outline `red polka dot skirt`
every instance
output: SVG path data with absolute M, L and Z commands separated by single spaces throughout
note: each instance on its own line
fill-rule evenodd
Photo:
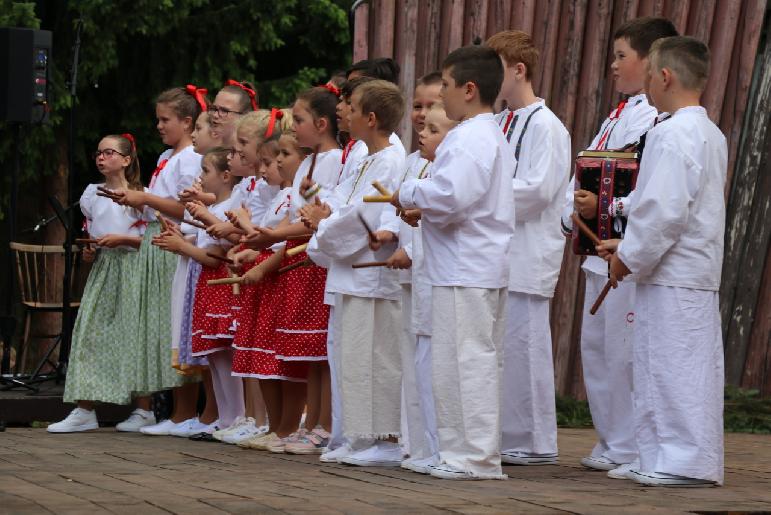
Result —
M 283 294 L 279 300 L 280 307 L 277 312 L 275 349 L 277 358 L 286 361 L 322 361 L 327 359 L 327 334 L 329 314 L 329 306 L 324 304 L 324 294 L 327 270 L 316 265 L 306 265 L 279 275 L 278 288 Z M 304 252 L 294 256 L 285 258 L 281 265 L 283 267 L 306 259 L 308 255 Z M 287 248 L 296 246 L 304 242 L 288 241 Z
M 203 356 L 230 347 L 233 340 L 233 290 L 231 285 L 217 285 L 209 286 L 206 281 L 229 277 L 229 272 L 224 262 L 221 266 L 214 268 L 203 266 L 197 283 L 193 307 L 192 328 L 192 356 Z

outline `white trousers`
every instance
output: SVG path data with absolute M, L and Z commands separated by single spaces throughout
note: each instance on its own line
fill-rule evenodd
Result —
M 603 456 L 617 463 L 631 463 L 637 456 L 637 448 L 634 438 L 632 395 L 632 374 L 633 338 L 636 283 L 627 280 L 620 283 L 618 288 L 611 291 L 595 315 L 591 315 L 589 311 L 607 280 L 606 276 L 587 271 L 581 338 L 581 356 L 585 386 L 594 426 L 599 440 L 590 454 L 595 457 Z
M 634 412 L 635 434 L 640 456 L 641 472 L 661 472 L 723 483 L 724 465 L 723 430 L 724 360 L 718 292 L 642 284 L 637 284 L 634 338 Z
M 327 448 L 333 450 L 345 444 L 342 429 L 342 406 L 340 388 L 340 377 L 337 365 L 337 349 L 334 343 L 335 313 L 335 306 L 330 306 L 330 310 L 328 326 L 327 348 L 328 364 L 330 371 L 332 415 L 332 429 Z
M 440 461 L 477 477 L 487 479 L 499 479 L 507 477 L 502 473 L 500 455 L 500 411 L 499 399 L 502 362 L 502 342 L 505 330 L 506 288 L 492 289 L 434 286 L 432 290 L 432 336 L 431 341 L 432 381 L 435 400 Z
M 402 444 L 412 459 L 423 459 L 438 454 L 438 444 L 436 432 L 436 419 L 431 382 L 431 336 L 417 336 L 411 332 L 411 315 L 412 294 L 410 285 L 404 285 L 402 305 L 404 323 L 405 337 L 402 341 L 401 355 L 402 361 Z
M 401 383 L 402 379 L 400 352 L 403 336 L 400 301 L 358 297 L 338 294 L 335 301 L 335 355 L 340 383 L 343 434 L 347 440 L 396 437 L 400 436 Z
M 502 437 L 502 450 L 532 454 L 558 454 L 554 375 L 549 317 L 549 299 L 541 296 L 515 292 L 508 292 L 506 330 L 503 346 L 503 369 L 501 399 Z

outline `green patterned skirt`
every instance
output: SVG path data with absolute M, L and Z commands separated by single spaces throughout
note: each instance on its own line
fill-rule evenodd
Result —
M 73 331 L 72 344 L 65 387 L 64 399 L 67 403 L 81 400 L 128 404 L 131 400 L 132 392 L 136 391 L 135 380 L 141 345 L 133 326 L 127 315 L 132 312 L 139 283 L 136 264 L 138 252 L 124 249 L 101 249 L 90 271 Z
M 138 289 L 135 304 L 132 308 L 131 332 L 137 335 L 140 346 L 136 364 L 135 391 L 139 394 L 146 394 L 179 386 L 188 381 L 172 368 L 171 323 L 172 282 L 178 261 L 177 255 L 163 250 L 151 244 L 151 239 L 160 232 L 160 224 L 152 221 L 147 227 L 135 264 Z

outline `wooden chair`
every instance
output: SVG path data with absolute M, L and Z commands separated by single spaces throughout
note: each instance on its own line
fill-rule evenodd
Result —
M 64 274 L 64 249 L 62 245 L 40 245 L 11 242 L 10 246 L 14 255 L 17 271 L 22 305 L 24 309 L 24 334 L 18 350 L 15 370 L 17 374 L 24 369 L 30 337 L 56 340 L 61 334 L 30 334 L 33 315 L 45 312 L 54 313 L 63 311 L 61 288 Z M 85 281 L 80 269 L 78 256 L 81 249 L 73 245 L 72 280 L 70 285 L 71 297 L 70 306 L 77 311 L 79 307 Z

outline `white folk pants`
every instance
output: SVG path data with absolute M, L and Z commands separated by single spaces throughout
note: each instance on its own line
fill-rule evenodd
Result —
M 722 484 L 724 471 L 723 416 L 724 360 L 718 292 L 642 284 L 637 284 L 634 338 L 634 412 L 635 434 L 640 456 L 641 472 L 659 472 L 714 481 Z
M 558 454 L 554 375 L 549 317 L 549 299 L 541 296 L 515 292 L 508 292 L 506 330 L 503 346 L 503 371 L 501 396 L 502 450 L 545 455 Z
M 589 311 L 607 280 L 606 276 L 587 271 L 581 338 L 581 356 L 585 386 L 594 426 L 599 440 L 590 454 L 595 457 L 603 456 L 617 463 L 630 463 L 637 457 L 637 448 L 634 437 L 632 394 L 632 374 L 633 334 L 635 314 L 635 283 L 629 280 L 621 282 L 617 289 L 611 290 L 595 315 L 591 315 Z
M 339 377 L 342 406 L 342 422 L 343 434 L 348 440 L 396 437 L 400 436 L 401 383 L 402 377 L 400 351 L 403 336 L 400 301 L 366 298 L 337 294 L 335 302 L 335 345 L 336 372 Z
M 482 479 L 501 479 L 507 477 L 502 473 L 500 455 L 500 427 L 499 398 L 502 361 L 502 343 L 505 327 L 506 288 L 492 289 L 435 286 L 432 290 L 432 333 L 431 343 L 432 377 L 437 423 L 440 461 Z

